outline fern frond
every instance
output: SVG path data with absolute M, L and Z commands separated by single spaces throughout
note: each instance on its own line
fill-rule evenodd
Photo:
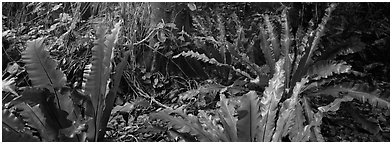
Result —
M 39 142 L 39 140 L 38 138 L 33 136 L 31 131 L 27 131 L 16 133 L 18 132 L 8 131 L 10 130 L 3 127 L 2 130 L 2 142 Z
M 308 125 L 304 126 L 309 128 L 309 133 L 305 135 L 304 139 L 308 140 L 313 141 L 323 142 L 324 140 L 323 136 L 321 134 L 321 128 L 320 128 L 322 121 L 322 116 L 323 118 L 322 112 L 318 111 L 320 112 L 315 113 L 312 109 L 306 97 L 303 97 L 302 100 L 303 104 L 303 108 Z M 306 132 L 305 130 L 304 133 Z
M 318 110 L 321 112 L 336 112 L 338 109 L 339 111 L 340 105 L 342 102 L 352 101 L 353 99 L 353 98 L 349 96 L 345 96 L 342 98 L 338 98 L 336 99 L 331 103 L 325 106 L 318 107 Z
M 267 32 L 269 36 L 268 41 L 269 41 L 271 45 L 270 46 L 273 51 L 273 54 L 272 54 L 275 60 L 275 61 L 279 60 L 281 52 L 279 40 L 278 35 L 275 34 L 275 28 L 270 19 L 268 15 L 263 15 L 264 19 L 264 23 L 266 24 L 267 28 Z
M 379 97 L 380 91 L 376 89 L 377 90 L 370 90 L 369 86 L 365 84 L 358 84 L 352 83 L 346 82 L 348 83 L 344 83 L 328 87 L 316 93 L 316 94 L 320 94 L 331 95 L 335 97 L 340 97 L 341 93 L 343 93 L 343 95 L 346 95 L 356 99 L 359 100 L 364 103 L 367 102 L 373 106 L 376 107 L 384 108 L 388 108 L 389 110 L 389 101 L 383 99 Z
M 276 64 L 275 69 L 275 73 L 273 77 L 269 82 L 269 86 L 264 90 L 263 96 L 261 99 L 261 106 L 260 111 L 262 119 L 261 118 L 260 124 L 258 127 L 258 131 L 257 138 L 255 138 L 259 141 L 271 141 L 272 139 L 273 134 L 275 130 L 275 122 L 276 122 L 275 118 L 277 114 L 279 102 L 283 94 L 284 90 L 284 71 L 282 67 L 284 62 L 281 58 Z
M 245 65 L 247 69 L 252 70 L 250 71 L 254 73 L 252 74 L 258 75 L 260 77 L 264 76 L 262 75 L 267 75 L 268 69 L 263 69 L 260 67 L 255 63 L 250 61 L 249 57 L 244 53 L 242 53 L 238 51 L 238 47 L 236 48 L 231 44 L 227 44 L 230 46 L 228 46 L 229 48 L 228 49 L 231 55 L 234 56 L 235 60 L 239 61 L 241 64 Z M 238 43 L 240 43 L 239 41 Z
M 218 66 L 224 66 L 228 67 L 244 76 L 245 76 L 250 79 L 253 79 L 249 74 L 241 70 L 236 68 L 233 66 L 226 64 L 221 63 L 217 61 L 217 60 L 213 58 L 209 58 L 204 54 L 199 54 L 198 52 L 188 51 L 187 52 L 183 52 L 172 57 L 173 58 L 177 58 L 181 56 L 195 58 L 198 60 L 208 63 Z
M 261 39 L 260 42 L 260 47 L 264 55 L 266 62 L 270 69 L 270 73 L 276 73 L 274 72 L 275 62 L 275 57 L 273 55 L 273 50 L 271 50 L 270 45 L 268 39 L 268 35 L 263 25 L 259 25 L 260 31 L 259 38 Z
M 187 115 L 182 112 L 177 111 L 165 110 L 151 115 L 150 118 L 155 119 L 161 119 L 169 122 L 168 127 L 169 125 L 169 129 L 173 129 L 179 132 L 180 133 L 188 133 L 191 135 L 196 137 L 198 141 L 205 142 L 209 142 L 218 141 L 218 138 L 212 136 L 207 132 L 204 130 L 200 122 L 197 118 L 196 116 L 191 115 Z M 169 115 L 171 114 L 176 114 L 180 116 L 181 117 L 176 117 Z
M 366 46 L 366 44 L 359 39 L 361 38 L 355 37 L 351 37 L 351 38 L 342 42 L 341 43 L 341 44 L 335 46 L 329 47 L 324 51 L 321 54 L 318 58 L 318 60 L 332 60 L 341 55 L 346 55 L 358 52 L 364 50 Z
M 116 42 L 118 38 L 118 33 L 121 27 L 120 26 L 120 22 L 115 25 L 115 27 L 110 34 L 105 36 L 106 28 L 102 25 L 98 26 L 97 30 L 97 34 L 98 40 L 95 41 L 95 45 L 92 49 L 92 60 L 91 73 L 87 76 L 86 90 L 86 94 L 90 96 L 92 101 L 92 108 L 88 108 L 94 111 L 93 121 L 90 122 L 88 131 L 88 136 L 87 136 L 90 141 L 97 141 L 101 123 L 103 117 L 102 116 L 105 106 L 105 98 L 109 91 L 109 87 L 108 83 L 110 75 L 112 69 L 111 62 L 113 58 L 113 49 Z
M 203 127 L 205 131 L 211 135 L 219 141 L 229 142 L 227 141 L 229 141 L 225 134 L 223 129 L 218 123 L 219 118 L 218 118 L 215 116 L 208 115 L 204 110 L 199 110 L 198 116 L 199 120 L 202 124 Z M 214 110 L 213 112 L 215 112 Z
M 285 79 L 286 77 L 285 83 L 286 87 L 289 87 L 290 82 L 291 72 L 292 59 L 290 56 L 291 44 L 292 36 L 290 32 L 291 31 L 290 29 L 287 15 L 288 9 L 289 8 L 285 7 L 282 13 L 280 22 L 282 23 L 281 42 L 281 51 L 283 56 L 285 60 L 284 66 L 285 74 Z
M 260 101 L 258 98 L 258 96 L 255 91 L 251 91 L 241 97 L 241 106 L 237 109 L 238 113 L 237 130 L 238 140 L 242 142 L 251 142 L 255 141 L 255 139 L 257 132 L 257 126 L 259 126 L 260 118 L 259 107 L 260 109 Z
M 44 49 L 43 43 L 45 38 L 40 38 L 35 40 L 27 42 L 27 46 L 26 50 L 22 52 L 22 61 L 27 64 L 26 65 L 26 69 L 28 73 L 31 80 L 33 86 L 37 87 L 46 88 L 53 92 L 55 91 L 55 89 L 61 88 L 65 86 L 66 81 L 66 77 L 65 76 L 60 70 L 56 70 L 57 64 L 54 60 L 50 59 L 49 54 L 50 53 Z
M 196 89 L 189 90 L 183 93 L 179 94 L 179 100 L 187 100 L 191 99 L 200 94 L 204 95 L 210 93 L 212 93 L 211 96 L 215 97 L 215 96 L 221 89 L 225 88 L 224 86 L 217 84 L 205 84 L 200 86 Z
M 220 55 L 222 58 L 224 63 L 229 64 L 230 61 L 231 63 L 231 58 L 226 55 L 227 50 L 227 46 L 224 44 L 226 41 L 226 33 L 224 23 L 222 16 L 218 13 L 216 13 L 217 18 L 216 22 L 217 21 L 218 26 L 217 28 L 219 32 L 219 34 L 217 38 L 220 43 L 219 47 L 219 51 Z
M 2 125 L 3 129 L 5 127 L 9 130 L 7 131 L 19 132 L 23 131 L 24 127 L 24 125 L 23 121 L 10 112 L 8 109 L 3 109 L 2 112 Z
M 43 141 L 53 141 L 57 140 L 58 131 L 55 129 L 54 129 L 53 125 L 50 125 L 50 120 L 47 120 L 48 115 L 45 115 L 44 112 L 41 111 L 40 105 L 36 105 L 32 107 L 25 103 L 21 103 L 15 106 L 17 107 L 17 108 L 22 110 L 22 112 L 20 114 L 22 117 L 25 122 L 26 120 L 27 125 L 28 125 L 38 130 Z
M 37 142 L 40 140 L 36 137 L 34 137 L 32 133 L 29 129 L 25 128 L 24 127 L 23 121 L 18 118 L 7 110 L 8 109 L 3 109 L 2 122 L 3 120 L 2 127 L 2 142 Z
M 235 112 L 234 105 L 230 104 L 228 100 L 225 96 L 224 94 L 220 94 L 220 103 L 219 101 L 220 106 L 219 113 L 218 112 L 223 128 L 224 128 L 224 132 L 229 142 L 235 142 L 238 140 L 237 133 L 237 129 L 236 125 L 238 120 L 234 116 Z
M 314 50 L 315 52 L 318 48 L 318 45 L 321 38 L 324 35 L 325 27 L 327 23 L 328 22 L 332 12 L 336 7 L 338 5 L 333 3 L 326 9 L 326 12 L 321 22 L 318 26 L 316 30 L 315 37 L 313 39 L 311 46 L 310 46 L 308 54 L 306 58 L 305 64 L 307 65 L 311 64 L 313 55 L 314 55 Z
M 298 96 L 307 81 L 308 81 L 307 78 L 304 78 L 300 81 L 302 82 L 297 82 L 296 86 L 294 87 L 292 96 L 288 99 L 287 99 L 283 102 L 283 106 L 281 108 L 279 116 L 277 122 L 276 126 L 276 130 L 273 136 L 273 140 L 271 141 L 281 141 L 282 137 L 287 135 L 290 129 L 296 124 L 294 120 L 295 114 L 294 112 L 297 104 L 298 104 Z
M 308 69 L 310 64 L 314 64 L 311 62 L 313 62 L 312 58 L 315 50 L 317 50 L 320 39 L 322 37 L 324 33 L 326 23 L 327 23 L 332 12 L 335 8 L 337 4 L 331 4 L 326 10 L 325 16 L 322 18 L 322 22 L 320 23 L 315 31 L 311 30 L 311 27 L 308 28 L 308 32 L 307 33 L 304 37 L 301 43 L 300 48 L 300 52 L 301 50 L 301 46 L 305 46 L 305 52 L 303 56 L 298 54 L 297 55 L 297 56 L 301 57 L 296 60 L 298 60 L 297 62 L 299 63 L 295 63 L 294 68 L 295 70 L 293 78 L 293 82 L 291 85 L 293 88 L 295 82 L 298 82 Z M 311 20 L 309 25 L 313 25 L 313 21 Z
M 90 141 L 97 141 L 97 137 L 99 130 L 99 122 L 100 116 L 104 108 L 104 100 L 106 92 L 106 87 L 107 79 L 106 75 L 110 70 L 108 65 L 104 65 L 108 63 L 104 61 L 107 54 L 105 48 L 106 50 L 104 35 L 105 37 L 106 28 L 103 28 L 103 26 L 99 26 L 97 30 L 97 36 L 98 40 L 95 41 L 95 45 L 92 49 L 92 61 L 91 72 L 87 78 L 86 89 L 85 91 L 87 95 L 91 97 L 92 103 L 92 108 L 86 108 L 90 109 L 94 112 L 93 116 L 93 121 L 89 121 L 89 126 L 87 134 L 87 139 Z
M 338 63 L 334 61 L 318 61 L 309 68 L 306 75 L 310 77 L 310 78 L 314 80 L 318 80 L 322 78 L 326 78 L 329 76 L 333 75 L 334 73 L 337 74 L 347 73 L 350 72 L 351 68 L 352 67 L 344 62 Z

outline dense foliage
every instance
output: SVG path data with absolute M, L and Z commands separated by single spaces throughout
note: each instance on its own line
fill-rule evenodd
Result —
M 389 67 L 389 4 L 382 3 L 105 3 L 2 3 L 2 60 L 3 80 L 2 85 L 3 141 L 160 141 L 250 141 L 390 141 Z

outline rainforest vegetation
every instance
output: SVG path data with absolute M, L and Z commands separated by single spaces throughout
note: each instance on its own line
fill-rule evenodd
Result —
M 24 141 L 64 141 L 159 142 L 259 142 L 263 141 L 288 142 L 341 142 L 345 141 L 380 142 L 390 141 L 390 3 L 288 3 L 284 2 L 254 3 L 245 2 L 237 3 L 204 3 L 180 2 L 174 3 L 124 2 L 104 2 L 100 3 L 84 2 L 2 2 L 2 141 Z

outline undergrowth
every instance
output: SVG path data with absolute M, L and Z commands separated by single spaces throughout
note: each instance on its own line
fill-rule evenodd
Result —
M 284 142 L 292 141 L 389 141 L 389 74 L 389 54 L 389 32 L 389 13 L 374 8 L 381 5 L 372 3 L 168 3 L 3 3 L 3 83 L 3 141 L 201 141 L 205 142 L 266 141 Z M 372 139 L 359 139 L 359 137 L 372 136 Z

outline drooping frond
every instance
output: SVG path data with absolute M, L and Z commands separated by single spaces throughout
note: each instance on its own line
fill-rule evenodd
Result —
M 371 90 L 368 85 L 364 84 L 358 84 L 347 82 L 349 83 L 344 83 L 328 87 L 322 90 L 317 92 L 316 94 L 320 94 L 331 95 L 335 97 L 340 97 L 341 93 L 343 93 L 343 95 L 346 95 L 361 101 L 364 103 L 364 102 L 368 102 L 370 104 L 375 107 L 386 108 L 390 109 L 389 108 L 389 101 L 383 99 L 379 97 L 380 91 L 376 89 L 377 90 Z
M 211 96 L 215 97 L 215 96 L 220 90 L 224 88 L 224 86 L 217 84 L 205 84 L 207 85 L 202 85 L 200 86 L 196 89 L 192 89 L 180 94 L 179 95 L 179 100 L 188 100 L 193 98 L 198 95 L 204 95 L 210 93 Z
M 339 111 L 340 105 L 342 102 L 352 101 L 353 99 L 353 98 L 349 96 L 346 96 L 342 98 L 338 98 L 336 99 L 331 103 L 325 106 L 318 107 L 318 110 L 321 112 L 336 112 L 338 109 Z
M 303 58 L 305 55 L 305 51 L 308 46 L 309 48 L 310 42 L 310 38 L 313 34 L 314 36 L 314 32 L 311 28 L 313 24 L 314 26 L 312 19 L 309 23 L 310 26 L 309 26 L 307 30 L 303 30 L 305 29 L 301 27 L 298 28 L 295 39 L 296 43 L 297 53 L 296 51 L 296 56 L 294 60 L 293 68 L 293 72 L 299 73 L 300 69 L 298 71 L 298 67 L 302 67 L 305 65 L 305 61 Z

